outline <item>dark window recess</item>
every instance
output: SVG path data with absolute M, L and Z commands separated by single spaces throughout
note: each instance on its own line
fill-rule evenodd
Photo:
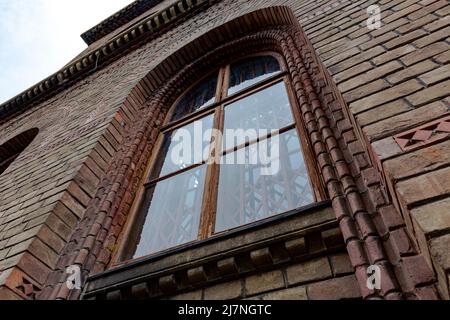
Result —
M 186 93 L 178 103 L 172 116 L 171 121 L 177 120 L 191 113 L 201 109 L 215 102 L 216 90 L 218 82 L 218 73 L 216 72 L 195 86 L 187 93 Z
M 20 154 L 34 139 L 38 135 L 39 129 L 33 128 L 22 133 L 9 140 L 0 146 L 0 175 L 4 172 Z
M 274 56 L 260 56 L 255 58 L 255 57 L 248 58 L 231 65 L 230 72 L 230 82 L 228 90 L 229 95 L 239 91 L 268 78 L 281 71 L 280 65 Z

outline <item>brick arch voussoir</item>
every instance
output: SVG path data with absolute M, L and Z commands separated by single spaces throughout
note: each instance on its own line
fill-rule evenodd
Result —
M 244 37 L 221 46 L 207 55 L 197 60 L 190 64 L 183 70 L 174 77 L 155 94 L 158 98 L 152 101 L 152 105 L 147 108 L 159 110 L 160 116 L 154 125 L 160 126 L 163 119 L 166 115 L 173 103 L 180 94 L 191 85 L 193 76 L 213 70 L 228 60 L 263 51 L 281 52 L 276 44 L 280 43 L 281 37 L 287 33 L 280 30 L 271 29 L 268 33 L 262 32 Z M 137 191 L 142 174 L 153 149 L 152 148 L 156 139 L 157 133 L 149 140 L 153 141 L 145 147 L 145 151 L 142 155 L 136 167 L 139 168 L 132 179 L 133 182 L 127 192 L 128 195 L 127 199 L 132 200 L 129 195 L 133 194 Z M 101 271 L 110 262 L 111 254 L 104 251 L 103 257 L 108 261 L 96 261 L 97 265 L 101 264 L 101 267 L 95 268 L 95 272 Z M 117 210 L 118 214 L 127 215 L 132 201 L 124 201 Z M 111 231 L 109 237 L 117 237 L 118 235 Z M 152 125 L 147 122 L 147 129 Z M 210 66 L 207 68 L 203 68 L 199 66 Z M 150 133 L 146 132 L 143 137 Z
M 106 270 L 111 261 L 114 249 L 120 241 L 120 235 L 132 204 L 147 162 L 154 148 L 161 124 L 174 100 L 189 86 L 196 75 L 208 72 L 231 59 L 261 51 L 273 51 L 282 55 L 286 61 L 310 143 L 317 158 L 318 171 L 325 185 L 342 232 L 361 292 L 364 298 L 403 298 L 405 293 L 414 295 L 415 288 L 409 291 L 400 284 L 395 267 L 398 263 L 393 261 L 386 252 L 384 238 L 387 234 L 380 231 L 380 224 L 372 216 L 380 217 L 379 211 L 383 208 L 392 208 L 387 199 L 382 206 L 365 201 L 361 196 L 361 189 L 357 182 L 357 176 L 349 163 L 359 162 L 340 142 L 346 128 L 349 133 L 353 126 L 340 127 L 339 123 L 350 123 L 336 91 L 319 72 L 325 68 L 320 66 L 312 48 L 298 25 L 292 24 L 275 27 L 270 26 L 224 42 L 208 52 L 193 59 L 146 97 L 146 101 L 138 106 L 139 116 L 127 132 L 125 138 L 97 192 L 95 199 L 90 205 L 80 225 L 76 248 L 69 259 L 64 259 L 59 265 L 59 274 L 69 264 L 77 264 L 81 266 L 85 277 Z M 63 273 L 57 284 L 49 283 L 48 297 L 63 299 L 77 299 L 80 295 L 80 291 L 69 291 L 64 284 Z M 380 267 L 382 279 L 382 290 L 368 290 L 367 285 L 367 267 L 373 263 Z M 137 86 L 144 87 L 154 76 L 151 71 Z M 338 122 L 332 117 L 337 113 L 341 116 Z M 357 136 L 354 142 L 361 143 Z M 370 169 L 370 162 L 365 169 Z M 402 272 L 407 273 L 403 267 Z
M 437 295 L 433 281 L 427 280 L 423 283 L 411 279 L 420 279 L 420 270 L 428 270 L 425 261 L 415 250 L 407 251 L 404 259 L 398 251 L 394 257 L 386 252 L 393 247 L 400 248 L 407 242 L 412 243 L 409 239 L 396 239 L 389 232 L 389 227 L 396 227 L 407 238 L 404 220 L 394 226 L 389 223 L 401 216 L 385 196 L 381 202 L 371 197 L 367 200 L 362 199 L 360 187 L 357 183 L 355 171 L 349 166 L 347 162 L 357 162 L 353 154 L 347 152 L 347 158 L 344 154 L 345 150 L 338 141 L 343 132 L 351 132 L 356 138 L 354 142 L 361 146 L 364 153 L 368 153 L 363 146 L 362 138 L 357 136 L 349 118 L 348 113 L 344 112 L 345 104 L 338 90 L 330 84 L 331 80 L 319 74 L 319 78 L 328 94 L 334 95 L 332 101 L 325 101 L 318 93 L 322 88 L 312 80 L 312 70 L 326 71 L 324 67 L 319 68 L 320 60 L 313 58 L 313 48 L 301 31 L 297 31 L 295 35 L 289 35 L 287 42 L 283 44 L 284 53 L 301 107 L 303 118 L 311 120 L 306 125 L 320 167 L 320 171 L 331 200 L 333 209 L 338 220 L 362 295 L 368 299 L 387 299 L 416 298 L 436 299 Z M 368 276 L 367 269 L 368 265 L 378 265 L 381 275 L 381 290 L 369 289 L 367 285 Z M 365 171 L 373 173 L 376 187 L 386 190 L 380 177 L 376 175 L 376 171 L 368 159 Z M 339 113 L 341 122 L 348 125 L 339 127 L 334 120 L 330 108 Z M 371 183 L 368 178 L 362 180 L 365 188 Z M 405 258 L 415 263 L 404 262 Z M 327 103 L 333 107 L 324 108 Z M 415 265 L 417 270 L 411 269 Z
M 207 70 L 198 66 L 216 65 L 230 58 L 231 51 L 237 57 L 261 51 L 278 51 L 279 36 L 283 34 L 279 29 L 268 29 L 230 42 L 203 57 L 189 64 L 151 95 L 140 107 L 140 116 L 136 122 L 131 125 L 119 150 L 114 156 L 105 176 L 101 181 L 94 199 L 89 205 L 72 238 L 66 247 L 55 269 L 50 276 L 46 286 L 39 295 L 38 299 L 76 299 L 80 297 L 81 291 L 69 290 L 65 284 L 66 277 L 65 270 L 67 266 L 75 264 L 80 266 L 85 280 L 90 274 L 103 271 L 110 261 L 113 244 L 117 243 L 118 237 L 124 222 L 114 225 L 118 217 L 128 211 L 132 202 L 146 163 L 159 132 L 159 128 L 172 101 L 183 88 L 189 85 L 193 75 Z M 234 50 L 238 44 L 240 50 Z

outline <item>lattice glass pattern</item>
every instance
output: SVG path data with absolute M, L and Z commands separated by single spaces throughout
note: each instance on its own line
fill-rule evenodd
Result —
M 210 222 L 214 223 L 214 232 L 221 232 L 310 204 L 315 201 L 305 164 L 285 81 L 278 62 L 272 55 L 245 59 L 220 69 L 220 75 L 226 75 L 230 70 L 230 81 L 219 81 L 219 71 L 192 88 L 176 105 L 171 121 L 178 120 L 212 104 L 216 101 L 216 92 L 224 92 L 228 83 L 228 94 L 239 93 L 226 102 L 221 96 L 212 110 L 206 111 L 199 120 L 193 115 L 182 124 L 169 122 L 171 129 L 165 133 L 162 146 L 150 175 L 138 218 L 137 230 L 131 236 L 136 244 L 133 259 L 199 239 L 210 237 Z M 219 167 L 204 162 L 209 154 L 205 148 L 210 145 L 213 124 L 223 132 L 223 146 L 213 145 L 226 151 Z M 210 179 L 207 201 L 218 201 L 215 215 L 210 209 L 214 207 L 211 203 L 203 203 L 207 174 Z M 269 146 L 265 151 L 263 146 L 279 139 L 278 149 L 274 150 Z M 192 150 L 186 150 L 186 144 L 180 147 L 184 139 L 188 139 Z M 241 90 L 260 83 L 260 87 L 250 91 Z M 267 165 L 260 161 L 267 157 L 273 161 Z M 279 74 L 264 85 L 259 82 Z M 189 157 L 183 157 L 178 151 L 190 153 Z M 223 123 L 214 123 L 214 118 L 223 119 Z M 227 164 L 231 157 L 236 157 L 232 164 Z M 200 231 L 200 220 L 204 222 Z M 201 150 L 195 147 L 201 143 Z M 209 130 L 209 137 L 204 136 Z
M 147 189 L 146 196 L 143 209 L 147 214 L 133 259 L 146 255 L 188 242 L 196 240 L 198 236 L 199 225 L 203 194 L 206 170 L 206 166 L 204 165 L 195 168 L 162 181 Z
M 287 94 L 286 87 L 284 81 L 274 85 L 235 102 L 225 107 L 224 127 L 225 131 L 224 142 L 225 150 L 240 143 L 236 143 L 237 139 L 227 139 L 227 129 L 242 129 L 245 131 L 249 129 L 253 129 L 257 131 L 261 129 L 268 129 L 269 131 L 273 129 L 280 129 L 288 126 L 294 123 L 294 119 L 292 115 L 290 104 Z M 261 136 L 261 132 L 258 132 L 258 136 Z
M 215 102 L 215 96 L 217 88 L 218 80 L 218 71 L 212 75 L 199 83 L 186 93 L 177 105 L 176 104 L 175 110 L 171 118 L 171 122 L 177 120 L 193 112 L 203 108 Z
M 215 231 L 219 232 L 227 230 L 297 208 L 314 202 L 314 197 L 308 178 L 308 174 L 303 157 L 297 132 L 293 129 L 279 136 L 279 172 L 274 175 L 261 175 L 262 164 L 223 164 L 220 169 L 218 200 Z M 246 157 L 249 158 L 251 145 L 245 148 Z M 257 144 L 266 143 L 265 140 Z
M 230 70 L 230 80 L 228 94 L 230 95 L 254 84 L 270 77 L 281 70 L 278 61 L 272 56 L 260 56 L 245 59 L 231 65 Z
M 196 146 L 194 136 L 199 136 L 204 139 L 200 149 L 203 151 L 210 145 L 211 134 L 207 135 L 213 125 L 214 115 L 211 114 L 188 124 L 178 129 L 169 132 L 165 134 L 160 153 L 152 171 L 151 180 L 155 179 L 185 168 L 191 165 L 202 162 L 207 159 L 207 154 L 195 154 L 194 152 L 198 146 Z M 191 151 L 186 148 L 179 148 L 184 143 L 190 146 Z

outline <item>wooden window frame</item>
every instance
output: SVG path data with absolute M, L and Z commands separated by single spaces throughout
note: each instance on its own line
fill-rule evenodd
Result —
M 130 216 L 124 228 L 123 237 L 112 264 L 121 264 L 130 260 L 134 261 L 192 243 L 205 240 L 219 234 L 232 232 L 233 229 L 215 233 L 214 228 L 216 217 L 217 201 L 219 181 L 220 164 L 215 161 L 211 164 L 207 164 L 207 159 L 199 162 L 150 180 L 151 174 L 157 162 L 166 134 L 204 117 L 211 114 L 214 118 L 212 127 L 223 133 L 224 117 L 224 110 L 226 106 L 282 82 L 284 83 L 292 112 L 294 123 L 280 129 L 278 133 L 279 135 L 295 128 L 298 136 L 315 204 L 328 199 L 323 182 L 320 176 L 308 137 L 305 125 L 300 112 L 300 107 L 296 98 L 286 63 L 280 54 L 272 52 L 261 52 L 236 59 L 206 75 L 194 83 L 180 95 L 170 108 L 165 118 L 152 153 L 148 162 L 136 197 L 130 211 Z M 160 182 L 203 165 L 207 165 L 204 186 L 203 196 L 198 235 L 198 239 L 137 258 L 131 258 L 137 239 L 137 234 L 133 234 L 137 219 L 141 213 L 145 195 L 148 188 Z M 278 61 L 280 68 L 279 72 L 263 80 L 228 95 L 230 72 L 231 65 L 244 59 L 260 56 L 272 56 Z M 207 106 L 173 121 L 169 121 L 182 98 L 197 85 L 215 73 L 218 73 L 215 101 Z M 270 137 L 270 134 L 253 141 L 248 141 L 242 145 L 237 145 L 233 149 L 223 150 L 216 157 L 229 153 Z M 270 216 L 260 220 L 238 226 L 237 228 L 250 227 L 274 217 Z

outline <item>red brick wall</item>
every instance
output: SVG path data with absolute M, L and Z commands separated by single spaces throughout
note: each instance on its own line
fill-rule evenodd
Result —
M 449 113 L 449 79 L 448 64 L 450 52 L 448 18 L 450 6 L 446 0 L 411 0 L 371 1 L 381 6 L 383 27 L 379 30 L 369 30 L 366 26 L 368 1 L 324 1 L 319 6 L 316 1 L 274 0 L 233 1 L 225 0 L 136 50 L 114 63 L 77 83 L 59 94 L 0 125 L 0 144 L 30 128 L 39 127 L 39 135 L 0 178 L 0 286 L 0 298 L 27 298 L 38 292 L 48 281 L 47 277 L 65 257 L 60 255 L 75 233 L 85 232 L 84 239 L 89 238 L 89 230 L 84 230 L 86 208 L 94 202 L 101 180 L 130 125 L 136 116 L 138 106 L 144 102 L 145 88 L 129 97 L 136 84 L 166 57 L 215 27 L 260 7 L 285 4 L 291 7 L 305 33 L 342 95 L 352 126 L 365 140 L 363 144 L 350 147 L 356 156 L 368 150 L 375 167 L 380 172 L 393 203 L 400 212 L 413 243 L 405 242 L 407 247 L 393 248 L 393 252 L 407 254 L 415 247 L 426 257 L 438 276 L 441 295 L 448 299 L 449 255 L 449 237 L 450 221 L 448 217 L 449 200 L 448 145 L 446 141 L 426 141 L 416 149 L 403 149 L 394 138 L 406 131 L 443 117 Z M 390 237 L 406 238 L 402 230 L 394 225 Z M 367 171 L 360 178 L 368 182 L 372 171 Z

